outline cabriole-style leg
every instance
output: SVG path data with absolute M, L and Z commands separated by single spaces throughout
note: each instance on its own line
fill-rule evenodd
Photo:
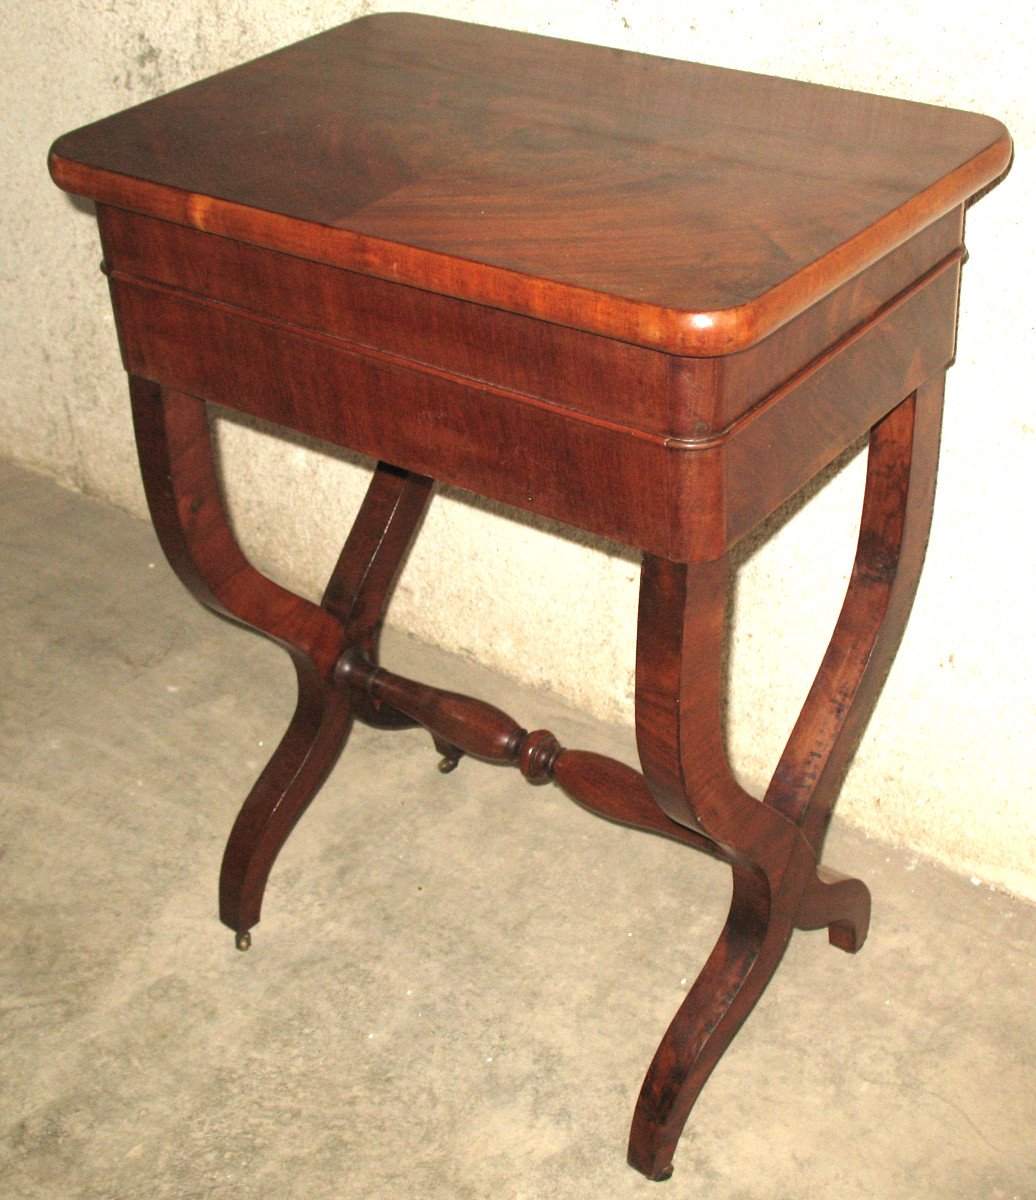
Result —
M 205 403 L 138 378 L 131 378 L 131 395 L 143 479 L 154 524 L 165 553 L 184 584 L 201 602 L 282 644 L 295 663 L 299 699 L 288 729 L 246 800 L 229 837 L 220 876 L 220 918 L 234 931 L 241 949 L 250 944 L 249 930 L 258 922 L 267 879 L 280 849 L 331 769 L 347 737 L 355 710 L 349 696 L 334 684 L 334 669 L 346 647 L 359 646 L 373 657 L 393 582 L 427 505 L 431 481 L 380 464 L 320 606 L 294 595 L 256 571 L 246 560 L 229 526 L 219 488 Z M 387 724 L 407 723 L 400 715 L 387 711 L 355 714 Z
M 294 595 L 253 570 L 237 546 L 221 503 L 204 403 L 139 379 L 130 380 L 138 442 L 149 505 L 164 550 L 185 584 L 203 602 L 285 645 L 297 669 L 298 705 L 288 730 L 242 808 L 228 843 L 221 879 L 221 916 L 246 946 L 275 857 L 336 759 L 355 716 L 386 729 L 423 724 L 451 767 L 462 752 L 516 766 L 533 782 L 552 777 L 575 800 L 612 819 L 664 834 L 727 861 L 734 877 L 730 912 L 718 942 L 659 1045 L 639 1097 L 630 1134 L 629 1162 L 652 1179 L 667 1179 L 683 1125 L 709 1075 L 766 988 L 795 929 L 828 928 L 832 944 L 854 953 L 866 937 L 871 900 L 864 884 L 820 865 L 820 851 L 837 792 L 903 631 L 923 559 L 932 508 L 942 395 L 941 377 L 908 398 L 872 430 L 860 539 L 849 588 L 830 646 L 763 801 L 737 784 L 727 758 L 723 726 L 723 662 L 730 570 L 727 558 L 690 566 L 646 555 L 643 563 L 637 653 L 636 722 L 643 775 L 598 755 L 563 749 L 546 730 L 529 734 L 505 714 L 481 702 L 404 679 L 378 666 L 378 639 L 394 581 L 428 505 L 432 481 L 380 463 L 319 607 Z
M 722 719 L 725 618 L 729 587 L 729 565 L 725 559 L 691 567 L 647 556 L 643 564 L 637 654 L 636 704 L 638 745 L 647 785 L 669 817 L 708 836 L 734 871 L 730 913 L 717 945 L 663 1038 L 644 1081 L 631 1127 L 629 1163 L 651 1179 L 666 1179 L 671 1172 L 672 1158 L 685 1121 L 707 1078 L 762 993 L 779 962 L 792 931 L 795 904 L 789 901 L 806 882 L 815 860 L 794 825 L 743 790 L 733 778 L 725 752 Z
M 631 1128 L 629 1162 L 652 1179 L 667 1179 L 682 1128 L 708 1076 L 769 983 L 794 929 L 828 928 L 832 944 L 854 953 L 866 937 L 871 902 L 866 886 L 818 864 L 820 851 L 837 792 L 878 695 L 905 624 L 923 560 L 933 503 L 942 396 L 941 376 L 907 399 L 872 430 L 859 546 L 847 594 L 829 649 L 763 802 L 749 796 L 734 780 L 726 754 L 722 722 L 723 642 L 730 570 L 725 559 L 688 567 L 647 556 L 643 565 L 637 671 L 637 734 L 644 774 L 653 795 L 670 818 L 712 839 L 733 870 L 733 899 L 720 939 L 661 1042 L 643 1085 Z

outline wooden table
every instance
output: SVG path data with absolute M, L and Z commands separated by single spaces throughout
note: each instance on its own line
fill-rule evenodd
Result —
M 732 907 L 718 943 L 662 1040 L 635 1107 L 628 1161 L 650 1178 L 666 1178 L 686 1118 L 706 1079 L 772 977 L 794 929 L 827 928 L 832 944 L 855 953 L 866 935 L 870 900 L 865 884 L 819 865 L 824 835 L 842 779 L 902 633 L 924 555 L 933 499 L 944 373 L 953 356 L 965 203 L 1007 168 L 1012 144 L 1002 125 L 984 116 L 425 17 L 391 14 L 359 20 L 62 137 L 51 151 L 50 170 L 60 187 L 95 200 L 154 526 L 176 572 L 199 600 L 282 643 L 298 672 L 298 705 L 287 732 L 247 799 L 229 838 L 220 880 L 220 916 L 246 948 L 275 856 L 332 767 L 355 718 L 384 729 L 424 725 L 450 770 L 462 753 L 517 766 L 530 781 L 550 779 L 586 808 L 714 855 L 733 868 Z M 438 479 L 642 549 L 635 720 L 642 771 L 570 748 L 479 701 L 413 682 L 378 665 L 379 633 L 395 576 Z M 861 533 L 849 589 L 827 653 L 764 798 L 752 797 L 734 781 L 725 751 L 722 716 L 730 547 L 868 430 L 871 439 Z M 210 443 L 207 404 L 219 404 L 378 459 L 368 493 L 319 606 L 282 589 L 249 565 L 226 522 Z

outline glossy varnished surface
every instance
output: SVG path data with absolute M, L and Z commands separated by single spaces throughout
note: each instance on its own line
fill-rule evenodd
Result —
M 404 283 L 682 354 L 721 355 L 756 342 L 969 197 L 1005 169 L 1011 142 L 999 122 L 973 114 L 426 17 L 388 13 L 354 22 L 58 139 L 50 164 L 60 186 L 101 201 Z
M 795 363 L 808 363 L 719 432 L 688 440 L 672 435 L 692 418 L 677 387 L 667 387 L 666 356 L 654 351 L 250 247 L 223 238 L 175 227 L 101 206 L 101 227 L 123 357 L 130 374 L 599 534 L 678 561 L 708 561 L 733 544 L 952 357 L 959 270 L 955 254 L 876 309 L 864 283 L 882 264 L 861 276 L 840 319 L 823 304 L 744 354 L 702 360 L 674 359 L 686 384 L 693 367 L 721 366 L 702 385 L 714 389 L 716 409 L 728 401 L 724 381 L 755 395 Z M 957 226 L 946 235 L 956 245 Z
M 148 502 L 166 556 L 198 600 L 281 643 L 295 664 L 299 698 L 289 726 L 234 822 L 220 874 L 220 915 L 246 949 L 275 859 L 338 757 L 355 719 L 387 730 L 422 725 L 450 771 L 463 754 L 517 767 L 530 782 L 552 781 L 590 811 L 710 854 L 732 868 L 731 911 L 714 949 L 663 1036 L 640 1093 L 630 1132 L 628 1161 L 651 1179 L 668 1178 L 681 1130 L 709 1076 L 766 988 L 795 930 L 827 928 L 835 946 L 854 953 L 867 935 L 871 900 L 866 885 L 821 863 L 827 820 L 902 633 L 921 568 L 932 510 L 945 368 L 953 358 L 964 203 L 1006 164 L 1010 143 L 999 123 L 977 116 L 425 18 L 394 15 L 358 22 L 61 139 L 51 165 L 60 184 L 95 198 Z M 379 635 L 397 575 L 419 530 L 436 478 L 643 549 L 637 644 L 636 724 L 641 770 L 558 742 L 477 699 L 409 679 L 379 664 Z M 723 731 L 731 546 L 869 430 L 868 477 L 855 564 L 833 638 L 765 796 L 750 796 L 732 774 Z M 319 605 L 283 589 L 248 563 L 226 515 L 208 422 L 212 403 L 381 459 Z

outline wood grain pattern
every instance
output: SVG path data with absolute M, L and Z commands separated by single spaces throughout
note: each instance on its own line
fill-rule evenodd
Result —
M 629 428 L 697 443 L 721 434 L 781 385 L 786 385 L 838 341 L 850 337 L 932 272 L 962 254 L 963 209 L 954 210 L 761 343 L 739 354 L 707 358 L 677 357 L 316 263 L 101 205 L 98 212 L 106 265 L 112 276 L 142 283 L 153 281 L 190 296 L 214 300 L 280 323 L 328 335 L 362 348 L 375 348 L 412 362 L 477 382 L 485 382 Z
M 629 544 L 649 544 L 663 554 L 669 550 L 665 512 L 658 509 L 656 489 L 665 478 L 666 442 L 525 398 L 498 387 L 414 366 L 409 361 L 163 289 L 113 277 L 112 290 L 127 370 L 246 413 L 521 508 L 557 518 Z M 597 464 L 599 486 L 587 488 L 583 472 L 587 463 Z
M 941 377 L 954 354 L 960 263 L 952 260 L 900 298 L 838 348 L 829 352 L 757 407 L 751 418 L 730 429 L 725 446 L 726 543 L 732 545 L 808 482 L 844 448 L 862 437 L 906 395 Z
M 702 561 L 717 557 L 772 512 L 901 399 L 951 361 L 960 267 L 956 256 L 927 274 L 834 344 L 787 383 L 714 436 L 690 440 L 642 430 L 445 371 L 238 307 L 122 274 L 118 252 L 109 268 L 126 371 L 311 435 L 675 560 Z M 585 377 L 598 379 L 597 409 L 630 420 L 625 401 L 631 388 L 649 395 L 658 382 L 652 358 L 641 377 L 631 370 L 607 377 L 612 342 L 596 338 L 585 346 Z M 210 259 L 211 238 L 198 246 L 197 270 L 212 269 L 230 295 L 251 284 L 247 272 L 231 275 L 226 258 Z M 437 326 L 437 315 L 413 323 L 443 345 L 451 344 L 449 329 Z M 596 486 L 583 485 L 587 469 Z
M 286 591 L 254 570 L 239 549 L 222 506 L 204 403 L 138 379 L 130 379 L 134 422 L 144 484 L 152 517 L 165 554 L 183 582 L 200 602 L 272 638 L 286 648 L 295 667 L 298 690 L 296 709 L 287 730 L 242 807 L 225 851 L 220 878 L 220 916 L 243 941 L 251 927 L 258 922 L 265 883 L 278 853 L 334 763 L 349 734 L 353 712 L 331 683 L 333 670 L 344 646 L 342 625 L 322 609 Z
M 51 171 L 58 185 L 100 201 L 292 254 L 671 352 L 698 355 L 728 354 L 757 342 L 961 203 L 1000 174 L 1010 162 L 1011 140 L 999 122 L 975 114 L 407 14 L 382 14 L 343 26 L 60 138 L 51 151 Z
M 174 388 L 511 504 L 675 560 L 702 561 L 716 557 L 765 518 L 899 401 L 951 360 L 959 265 L 951 259 L 838 343 L 780 389 L 715 437 L 697 440 L 655 435 L 430 368 L 358 345 L 112 272 L 111 282 L 127 371 Z M 618 409 L 630 378 L 618 377 L 607 394 Z
M 917 281 L 960 255 L 963 245 L 963 206 L 947 214 L 760 342 L 739 353 L 718 357 L 670 357 L 670 433 L 685 440 L 699 440 L 719 435 L 768 396 L 791 381 L 840 340 L 848 338 L 911 289 Z
M 727 922 L 712 953 L 665 1034 L 643 1084 L 630 1134 L 629 1161 L 650 1178 L 666 1178 L 683 1126 L 710 1073 L 768 985 L 795 928 L 828 928 L 832 944 L 851 953 L 861 948 L 869 924 L 870 900 L 865 885 L 819 865 L 830 810 L 902 631 L 921 568 L 933 504 L 942 401 L 942 378 L 925 385 L 876 425 L 872 433 L 858 553 L 845 602 L 827 654 L 763 801 L 750 796 L 735 781 L 726 752 L 723 723 L 724 667 L 729 568 L 725 559 L 694 566 L 644 558 L 638 638 L 636 715 L 638 746 L 648 787 L 668 817 L 710 838 L 732 867 L 733 895 Z
M 370 347 L 475 382 L 485 382 L 561 406 L 610 419 L 621 425 L 664 434 L 670 432 L 667 407 L 669 359 L 658 352 L 349 271 L 307 261 L 180 226 L 101 206 L 98 213 L 106 263 L 114 273 L 138 280 L 151 280 L 188 294 L 213 299 L 276 321 L 326 334 L 361 347 Z
M 374 474 L 368 495 L 330 581 L 323 606 L 317 606 L 281 588 L 252 568 L 238 546 L 223 510 L 204 402 L 132 377 L 131 394 L 142 473 L 151 514 L 164 551 L 183 582 L 202 603 L 274 639 L 288 651 L 296 670 L 299 697 L 289 727 L 244 803 L 227 843 L 220 875 L 220 918 L 243 939 L 258 921 L 269 873 L 288 836 L 330 772 L 347 738 L 354 715 L 389 728 L 407 724 L 382 711 L 356 708 L 335 684 L 335 670 L 346 646 L 358 646 L 369 656 L 376 655 L 379 630 L 397 572 L 427 504 L 430 483 L 381 466 Z
M 335 761 L 355 717 L 379 728 L 425 727 L 450 770 L 464 753 L 515 767 L 532 783 L 551 781 L 588 810 L 714 856 L 732 869 L 732 904 L 720 938 L 661 1041 L 643 1084 L 630 1131 L 629 1163 L 652 1179 L 667 1178 L 684 1124 L 707 1079 L 767 986 L 795 929 L 825 929 L 836 948 L 855 953 L 868 935 L 871 899 L 865 884 L 820 862 L 829 816 L 906 621 L 924 555 L 933 501 L 944 375 L 953 352 L 965 203 L 1007 166 L 1011 141 L 998 121 L 966 113 L 403 14 L 383 14 L 327 33 L 59 139 L 50 156 L 55 181 L 96 201 L 148 501 L 165 554 L 197 599 L 280 642 L 295 663 L 299 700 L 288 730 L 237 816 L 220 879 L 220 915 L 246 945 L 276 856 Z M 636 665 L 636 731 L 642 770 L 561 744 L 482 701 L 404 678 L 379 664 L 379 636 L 393 586 L 428 505 L 434 478 L 638 547 L 643 553 Z M 856 561 L 832 640 L 764 797 L 751 796 L 733 777 L 724 743 L 724 664 L 731 546 L 869 430 L 868 476 Z M 207 404 L 219 404 L 381 460 L 319 606 L 278 587 L 248 564 L 225 517 L 208 428 Z
M 928 541 L 934 498 L 943 402 L 943 380 L 940 376 L 928 383 L 875 427 L 872 434 L 860 537 L 847 593 L 830 645 L 767 792 L 767 802 L 796 822 L 807 839 L 820 848 L 845 774 L 896 651 L 911 608 Z

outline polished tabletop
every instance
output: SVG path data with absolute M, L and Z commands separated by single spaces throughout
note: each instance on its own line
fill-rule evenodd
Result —
M 109 203 L 286 252 L 677 353 L 717 355 L 755 343 L 1000 175 L 1010 159 L 1011 142 L 1001 123 L 980 115 L 827 87 L 416 15 L 382 14 L 352 22 L 68 134 L 54 145 L 50 166 L 59 185 Z

